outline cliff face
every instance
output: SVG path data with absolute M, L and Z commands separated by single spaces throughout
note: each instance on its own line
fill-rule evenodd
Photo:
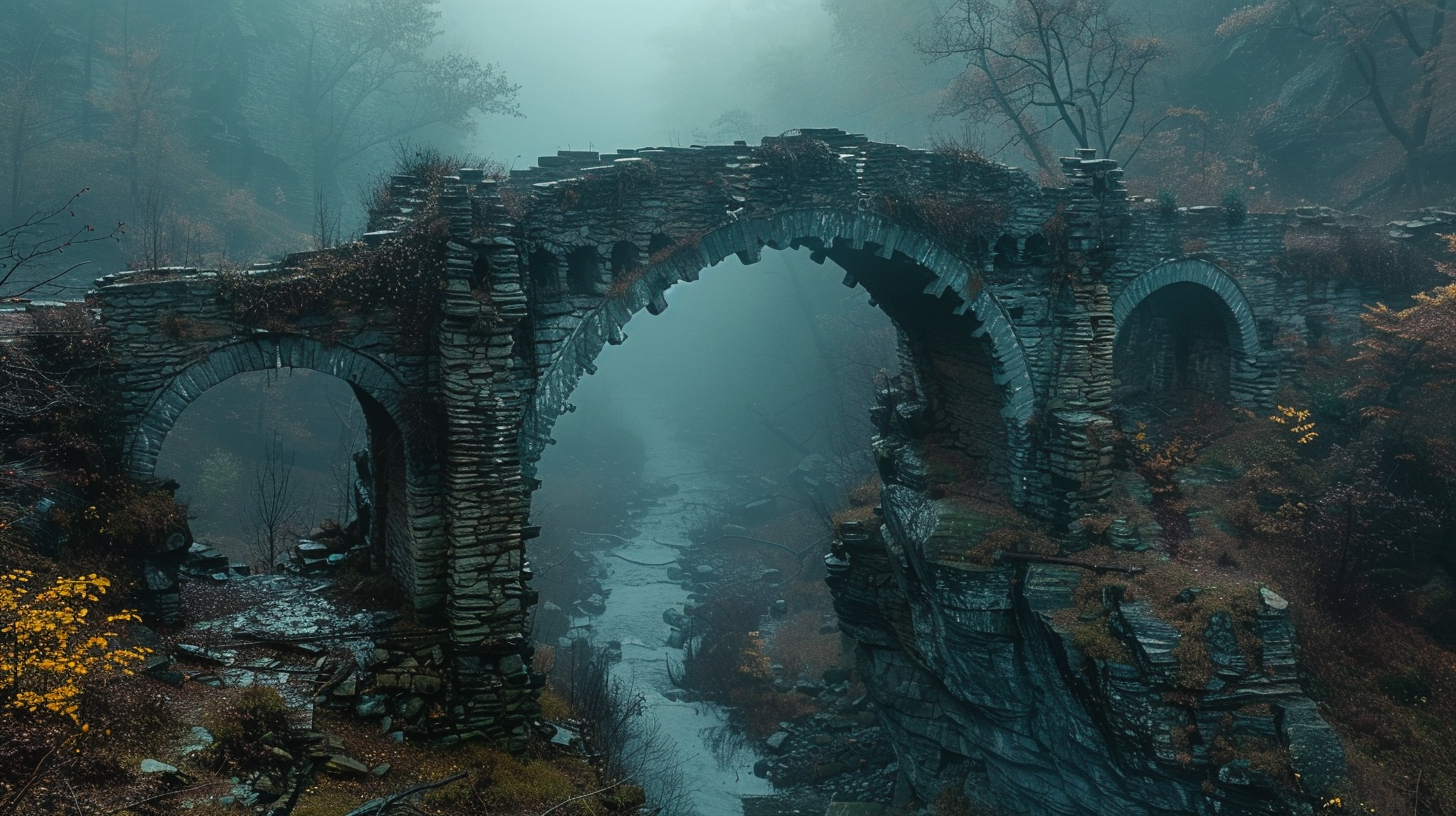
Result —
M 919 454 L 905 439 L 883 434 L 876 442 L 885 482 L 880 523 L 845 522 L 829 560 L 829 580 L 843 629 L 858 641 L 859 668 L 909 784 L 928 802 L 946 785 L 961 786 L 969 798 L 1014 814 L 1311 814 L 1342 780 L 1345 760 L 1340 742 L 1299 686 L 1295 634 L 1284 599 L 1264 588 L 1250 626 L 1258 644 L 1251 656 L 1241 651 L 1229 615 L 1212 614 L 1202 635 L 1212 677 L 1200 690 L 1178 684 L 1181 634 L 1144 601 L 1125 601 L 1106 591 L 1100 615 L 1073 614 L 1074 592 L 1088 573 L 1078 568 L 1038 563 L 981 567 L 935 559 L 933 541 L 969 528 L 951 499 L 930 499 Z M 1089 620 L 1123 645 L 1127 662 L 1090 658 L 1065 622 Z M 1283 767 L 1282 781 L 1257 768 Z

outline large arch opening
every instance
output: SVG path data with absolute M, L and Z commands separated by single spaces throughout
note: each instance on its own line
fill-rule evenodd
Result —
M 294 554 L 295 543 L 324 521 L 335 521 L 341 533 L 326 552 L 299 552 L 303 568 L 321 568 L 335 549 L 366 550 L 372 566 L 386 570 L 417 603 L 427 594 L 421 584 L 431 565 L 419 564 L 418 536 L 413 528 L 411 507 L 419 504 L 419 438 L 402 425 L 407 405 L 403 389 L 382 365 L 361 354 L 295 336 L 241 342 L 218 349 L 178 373 L 157 396 L 128 439 L 127 456 L 134 475 L 176 479 L 179 499 L 189 504 L 197 538 L 249 569 L 271 571 Z
M 611 259 L 609 299 L 567 319 L 559 289 L 537 288 L 544 317 L 517 338 L 551 338 L 516 347 L 522 362 L 542 373 L 522 431 L 522 460 L 539 485 L 531 498 L 534 539 L 528 544 L 541 598 L 533 634 L 562 663 L 575 636 L 613 644 L 667 732 L 684 743 L 676 756 L 704 755 L 700 779 L 724 780 L 695 738 L 723 717 L 710 707 L 678 706 L 668 670 L 683 640 L 698 637 L 680 615 L 685 606 L 721 611 L 725 596 L 750 599 L 742 626 L 767 642 L 777 683 L 822 682 L 832 674 L 809 657 L 839 654 L 832 609 L 819 572 L 835 513 L 872 521 L 879 491 L 871 459 L 869 410 L 879 391 L 900 387 L 920 406 L 905 420 L 933 454 L 930 468 L 952 468 L 946 483 L 970 477 L 1011 498 L 1020 462 L 1011 425 L 1032 400 L 1024 362 L 994 347 L 1015 337 L 995 301 L 962 278 L 930 271 L 908 237 L 900 245 L 811 238 L 742 244 L 723 234 L 703 236 L 678 267 L 670 245 L 658 246 L 645 270 L 625 241 L 598 252 Z M 834 389 L 823 399 L 822 371 L 834 371 L 860 387 Z M 829 492 L 867 491 L 838 503 L 814 492 L 841 476 Z M 808 505 L 818 529 L 792 521 Z M 847 460 L 869 484 L 845 482 Z M 749 786 L 757 782 L 746 766 L 733 778 Z M 839 432 L 823 427 L 831 414 Z
M 953 446 L 981 464 L 980 471 L 1003 481 L 1013 504 L 1022 505 L 1029 487 L 1029 427 L 1036 399 L 1027 358 L 1004 307 L 982 286 L 973 267 L 929 237 L 907 231 L 869 211 L 807 210 L 782 212 L 766 220 L 736 220 L 712 232 L 674 242 L 667 236 L 653 235 L 651 266 L 612 263 L 608 299 L 579 317 L 560 317 L 559 290 L 536 288 L 532 298 L 552 304 L 546 326 L 554 337 L 544 357 L 539 344 L 517 343 L 523 364 L 540 372 L 521 427 L 521 460 L 527 476 L 534 476 L 535 462 L 548 444 L 557 418 L 570 410 L 570 396 L 583 376 L 597 371 L 596 358 L 604 346 L 623 343 L 627 322 L 644 309 L 655 316 L 668 307 L 668 295 L 677 283 L 696 281 L 703 270 L 735 255 L 744 264 L 756 263 L 765 249 L 808 249 L 815 264 L 831 259 L 848 274 L 842 280 L 848 287 L 864 286 L 872 302 L 909 332 L 901 331 L 903 372 L 939 427 L 953 429 Z M 570 247 L 553 252 L 538 246 L 531 256 L 553 257 L 573 251 Z M 523 326 L 518 338 L 537 338 L 538 325 Z M 602 254 L 623 254 L 620 244 Z M 954 388 L 943 387 L 948 378 L 957 382 Z

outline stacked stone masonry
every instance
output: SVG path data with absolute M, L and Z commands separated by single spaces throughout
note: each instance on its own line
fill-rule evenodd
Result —
M 899 421 L 922 424 L 935 445 L 967 459 L 1026 513 L 1060 525 L 1094 508 L 1111 490 L 1110 433 L 1119 330 L 1149 298 L 1173 285 L 1196 286 L 1216 305 L 1226 335 L 1228 401 L 1253 408 L 1267 407 L 1312 319 L 1353 332 L 1363 293 L 1285 276 L 1279 262 L 1289 230 L 1336 231 L 1340 225 L 1289 214 L 1252 214 L 1237 223 L 1209 207 L 1168 215 L 1128 200 L 1116 164 L 1087 153 L 1063 160 L 1066 186 L 1040 189 L 1024 172 L 964 154 L 909 149 L 834 130 L 805 130 L 747 145 L 562 153 L 498 179 L 470 169 L 435 183 L 398 175 L 363 239 L 373 246 L 401 240 L 420 211 L 436 212 L 445 231 L 444 270 L 428 333 L 388 302 L 266 326 L 240 319 L 219 273 L 174 268 L 100 278 L 90 300 L 115 342 L 114 382 L 129 468 L 136 477 L 151 476 L 163 437 L 187 405 L 208 387 L 243 371 L 310 368 L 342 378 L 360 395 L 375 443 L 393 439 L 403 452 L 403 480 L 375 473 L 376 509 L 394 523 L 373 526 L 380 558 L 408 588 L 422 613 L 446 624 L 451 634 L 455 718 L 461 731 L 518 747 L 536 713 L 527 645 L 529 504 L 536 463 L 576 385 L 605 344 L 623 343 L 631 317 L 667 308 L 664 291 L 732 255 L 753 264 L 765 250 L 807 250 L 814 261 L 833 260 L 847 286 L 862 286 L 899 328 L 908 390 Z M 955 611 L 977 632 L 1043 626 L 1002 591 L 977 587 L 987 606 Z M 865 631 L 866 659 L 885 675 L 930 683 L 949 663 L 902 661 Z M 913 605 L 891 615 L 895 655 L 933 647 L 910 632 L 930 612 Z M 955 660 L 994 664 L 1010 646 L 982 633 L 959 645 Z M 311 274 L 307 253 L 243 273 L 256 280 Z M 1039 747 L 1027 744 L 1015 761 L 1031 763 Z

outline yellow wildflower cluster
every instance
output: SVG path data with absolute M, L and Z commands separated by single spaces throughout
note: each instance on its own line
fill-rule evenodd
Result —
M 1298 444 L 1307 444 L 1319 436 L 1314 430 L 1316 424 L 1311 418 L 1311 411 L 1288 406 L 1276 406 L 1279 413 L 1270 416 L 1269 420 L 1277 424 L 1285 426 L 1295 436 Z
M 30 585 L 34 573 L 18 570 L 0 574 L 0 696 L 0 707 L 59 713 L 77 722 L 82 685 L 88 676 L 116 672 L 131 674 L 129 666 L 143 660 L 151 650 L 141 647 L 123 647 L 113 644 L 119 633 L 106 630 L 105 625 L 140 620 L 136 613 L 129 610 L 97 620 L 89 615 L 88 603 L 95 603 L 111 584 L 107 578 L 94 574 L 74 578 L 58 577 L 51 587 L 32 593 Z
M 1147 423 L 1141 421 L 1137 423 L 1137 430 L 1131 439 L 1133 446 L 1140 455 L 1146 455 L 1150 453 L 1151 449 L 1151 444 L 1148 439 L 1147 428 Z

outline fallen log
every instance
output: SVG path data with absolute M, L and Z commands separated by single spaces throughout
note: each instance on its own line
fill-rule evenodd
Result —
M 378 816 L 385 813 L 388 808 L 410 798 L 441 787 L 467 777 L 467 772 L 459 772 L 445 779 L 431 783 L 423 783 L 413 786 L 393 795 L 372 800 L 350 812 L 345 816 Z

